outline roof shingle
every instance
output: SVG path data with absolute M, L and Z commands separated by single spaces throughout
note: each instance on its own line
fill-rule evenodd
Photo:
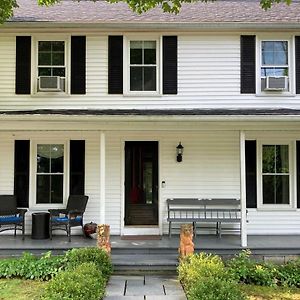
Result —
M 99 24 L 104 23 L 114 24 L 127 23 L 184 23 L 191 24 L 222 23 L 239 24 L 243 23 L 286 24 L 292 23 L 295 24 L 300 23 L 300 0 L 294 0 L 290 6 L 283 4 L 275 4 L 269 11 L 264 11 L 259 4 L 259 0 L 221 0 L 206 3 L 198 2 L 191 4 L 184 4 L 179 14 L 177 15 L 162 12 L 161 9 L 157 8 L 140 15 L 131 11 L 125 3 L 120 3 L 110 4 L 103 0 L 96 1 L 82 0 L 80 2 L 69 0 L 64 0 L 60 3 L 51 7 L 37 6 L 37 0 L 18 0 L 19 6 L 15 11 L 14 16 L 9 23 L 30 22 L 75 23 Z

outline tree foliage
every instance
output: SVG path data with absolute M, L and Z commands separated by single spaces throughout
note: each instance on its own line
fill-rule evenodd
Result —
M 175 13 L 179 13 L 180 10 L 183 3 L 190 3 L 199 1 L 204 2 L 212 2 L 218 0 L 106 0 L 111 3 L 122 2 L 127 3 L 130 8 L 135 12 L 142 13 L 147 11 L 158 6 L 161 7 L 163 12 Z M 13 9 L 18 7 L 17 0 L 0 0 L 0 23 L 2 23 L 9 19 L 13 14 Z M 266 10 L 272 7 L 273 4 L 278 3 L 283 3 L 290 4 L 293 0 L 260 0 L 260 4 L 262 8 Z M 62 0 L 36 0 L 39 5 L 49 6 L 60 2 Z M 89 0 L 95 2 L 99 0 L 97 0 Z M 82 0 L 80 0 L 73 0 L 78 2 Z

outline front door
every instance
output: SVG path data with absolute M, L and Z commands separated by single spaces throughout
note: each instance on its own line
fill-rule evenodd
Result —
M 125 143 L 125 221 L 125 226 L 134 225 L 134 226 L 149 225 L 158 225 L 158 142 L 148 141 L 129 141 Z

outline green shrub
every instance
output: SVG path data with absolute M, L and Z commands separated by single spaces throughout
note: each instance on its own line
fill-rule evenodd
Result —
M 217 278 L 227 278 L 228 276 L 227 271 L 226 273 L 225 267 L 220 257 L 215 255 L 201 253 L 199 254 L 195 254 L 182 259 L 178 267 L 179 279 L 182 283 L 186 290 L 189 290 L 196 282 L 200 281 L 204 278 L 210 278 L 208 277 Z
M 290 261 L 284 265 L 278 266 L 278 278 L 279 284 L 280 284 L 286 287 L 300 287 L 300 261 L 299 259 L 294 261 Z
M 105 278 L 104 278 L 95 263 L 90 262 L 78 265 L 75 269 L 70 269 L 60 273 L 50 281 L 46 287 L 44 295 L 43 294 L 42 299 L 47 300 L 98 300 L 103 298 L 105 293 Z
M 227 262 L 227 269 L 232 278 L 240 282 L 244 283 L 248 283 L 249 278 L 251 270 L 253 269 L 255 265 L 255 261 L 251 260 L 250 257 L 251 252 L 247 249 L 248 250 L 243 250 L 237 255 L 232 259 Z
M 25 252 L 21 258 L 0 260 L 0 278 L 7 278 L 18 277 L 28 279 L 35 279 L 48 280 L 55 276 L 58 272 L 64 269 L 65 262 L 65 258 L 62 256 L 52 256 L 50 251 L 48 252 L 40 258 L 33 255 Z
M 95 247 L 91 247 L 87 248 L 81 248 L 69 250 L 65 255 L 67 263 L 67 268 L 74 268 L 78 266 L 80 264 L 87 262 L 93 262 L 102 273 L 104 277 L 105 277 L 107 281 L 109 277 L 112 273 L 112 265 L 111 260 L 107 253 L 104 251 Z
M 249 284 L 253 284 L 265 286 L 275 286 L 278 281 L 278 271 L 276 266 L 271 264 L 263 263 L 258 263 L 250 259 L 250 254 L 251 254 L 250 250 L 244 250 L 234 258 L 227 263 L 227 268 L 228 272 L 234 280 L 244 283 Z
M 207 278 L 203 278 L 195 283 L 187 293 L 188 300 L 247 300 L 246 296 L 240 291 L 238 284 L 226 279 L 222 278 L 216 278 L 212 276 Z

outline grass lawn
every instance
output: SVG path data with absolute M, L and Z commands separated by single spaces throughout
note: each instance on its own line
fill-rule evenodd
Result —
M 38 299 L 42 292 L 44 287 L 47 283 L 48 282 L 43 282 L 35 280 L 12 279 L 1 279 L 0 282 L 0 300 L 13 300 L 11 299 L 18 300 L 33 300 Z
M 300 289 L 285 288 L 279 287 L 274 288 L 261 286 L 249 285 L 242 285 L 241 287 L 244 292 L 248 295 L 250 300 L 300 300 Z

